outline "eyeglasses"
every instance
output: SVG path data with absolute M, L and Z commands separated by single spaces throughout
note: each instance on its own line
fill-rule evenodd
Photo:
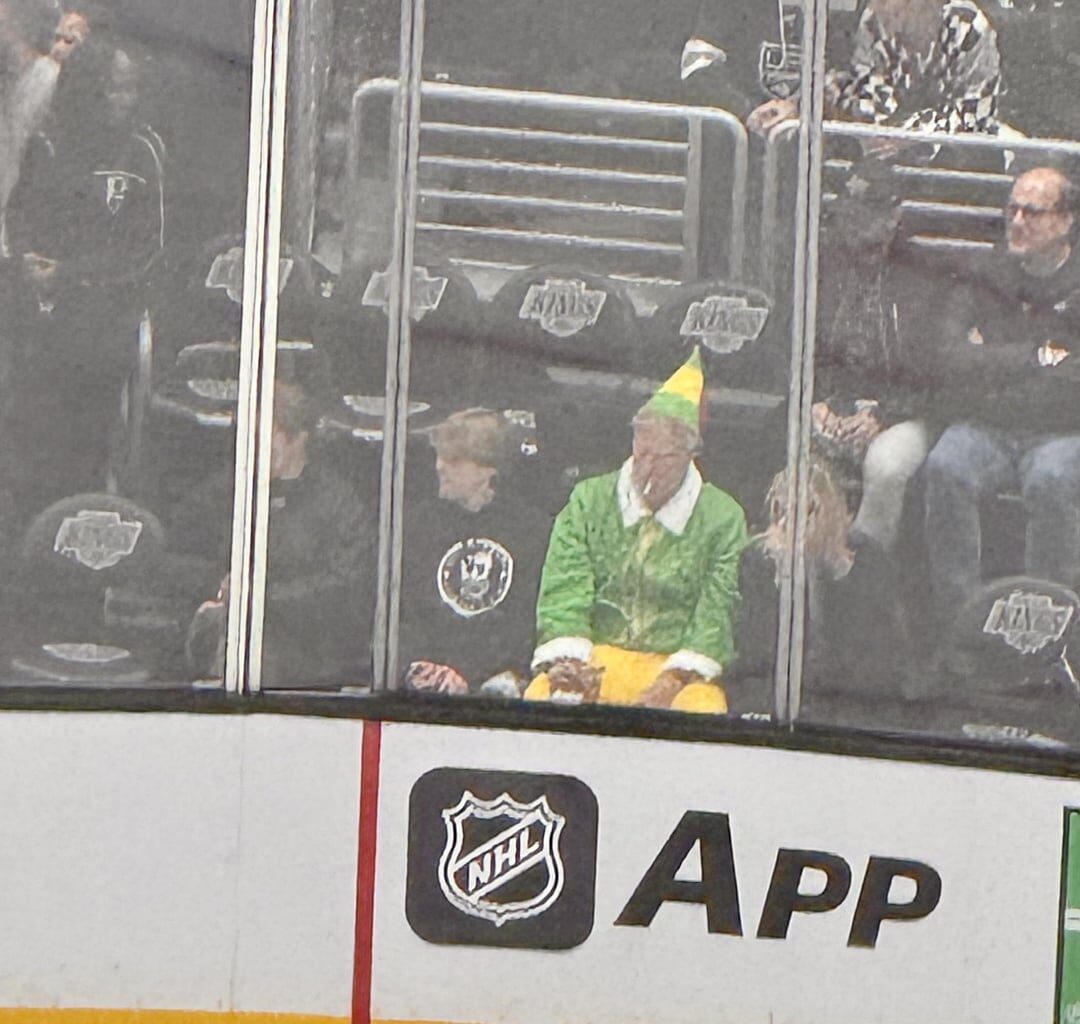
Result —
M 1021 213 L 1027 220 L 1054 214 L 1060 214 L 1065 212 L 1064 207 L 1056 206 L 1049 208 L 1044 208 L 1028 204 L 1018 203 L 1010 200 L 1006 206 L 1006 216 L 1011 220 Z

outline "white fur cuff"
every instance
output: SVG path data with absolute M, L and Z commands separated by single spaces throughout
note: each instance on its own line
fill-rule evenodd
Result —
M 670 656 L 662 666 L 662 672 L 671 669 L 689 671 L 696 673 L 708 681 L 720 676 L 722 668 L 720 663 L 702 654 L 689 650 L 683 649 Z
M 559 659 L 566 658 L 575 659 L 585 662 L 589 660 L 593 647 L 592 641 L 582 637 L 558 637 L 543 644 L 535 650 L 531 664 L 532 671 L 536 671 L 539 666 L 551 663 Z

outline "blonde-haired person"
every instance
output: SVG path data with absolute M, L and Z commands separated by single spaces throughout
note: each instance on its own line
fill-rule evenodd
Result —
M 493 690 L 483 684 L 498 676 L 497 695 L 518 696 L 514 680 L 526 670 L 532 635 L 532 612 L 550 519 L 530 496 L 527 477 L 534 471 L 535 440 L 528 413 L 479 407 L 453 412 L 428 432 L 434 465 L 416 454 L 407 473 L 400 634 L 401 661 L 406 687 L 416 691 L 454 695 Z
M 876 544 L 866 543 L 855 553 L 848 540 L 852 516 L 845 491 L 826 462 L 814 456 L 809 464 L 807 516 L 802 532 L 806 582 L 807 642 L 804 678 L 808 681 L 807 699 L 826 693 L 843 693 L 848 700 L 870 699 L 872 707 L 883 699 L 899 698 L 910 650 L 904 613 L 891 558 Z M 745 600 L 739 639 L 740 659 L 733 671 L 740 699 L 747 699 L 747 710 L 758 710 L 771 703 L 770 683 L 774 675 L 781 577 L 790 559 L 791 514 L 787 473 L 783 470 L 774 477 L 765 502 L 767 523 L 745 549 L 740 568 L 740 589 Z
M 809 468 L 807 519 L 803 533 L 805 558 L 809 573 L 823 580 L 836 581 L 848 575 L 854 565 L 854 553 L 848 543 L 848 534 L 852 519 L 845 494 L 824 462 L 813 458 Z M 769 521 L 764 531 L 752 539 L 774 564 L 778 584 L 781 564 L 790 546 L 788 539 L 790 520 L 788 498 L 788 474 L 782 471 L 773 478 L 766 499 Z

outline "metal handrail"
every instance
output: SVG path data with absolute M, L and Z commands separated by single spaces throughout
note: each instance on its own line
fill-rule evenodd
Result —
M 771 295 L 775 282 L 775 246 L 779 192 L 778 186 L 779 168 L 779 153 L 781 145 L 788 140 L 801 123 L 796 119 L 783 122 L 770 132 L 766 143 L 763 170 L 762 212 L 760 226 L 759 270 L 761 283 Z
M 558 142 L 576 145 L 605 145 L 688 153 L 686 175 L 637 172 L 614 167 L 610 169 L 532 164 L 527 161 L 484 161 L 463 157 L 420 157 L 424 165 L 484 166 L 529 173 L 653 183 L 662 186 L 685 185 L 683 202 L 684 234 L 682 247 L 688 277 L 697 272 L 701 190 L 699 149 L 702 128 L 709 123 L 722 126 L 734 139 L 731 197 L 731 227 L 728 250 L 728 277 L 741 278 L 745 247 L 745 214 L 747 183 L 748 143 L 746 129 L 739 118 L 724 109 L 680 104 L 478 86 L 422 81 L 421 99 L 442 99 L 479 106 L 505 105 L 515 110 L 539 110 L 638 116 L 659 121 L 677 119 L 687 126 L 687 141 L 678 141 L 596 133 L 462 124 L 440 120 L 420 124 L 422 134 L 472 134 L 482 137 Z M 357 146 L 364 102 L 372 96 L 396 96 L 399 86 L 397 79 L 381 78 L 363 82 L 355 91 L 352 102 L 353 130 L 350 134 L 350 170 L 358 171 Z M 550 199 L 551 208 L 566 206 L 566 197 Z M 595 238 L 581 244 L 596 249 Z M 626 204 L 611 203 L 611 213 Z M 543 197 L 528 197 L 543 205 Z M 668 246 L 658 246 L 658 251 L 670 251 Z M 605 248 L 622 249 L 622 244 Z
M 1062 139 L 1005 137 L 981 134 L 954 134 L 936 133 L 842 121 L 830 120 L 823 122 L 822 128 L 824 136 L 860 139 L 888 140 L 974 149 L 1005 151 L 1032 151 L 1080 157 L 1080 142 Z M 760 264 L 763 286 L 771 290 L 775 284 L 777 224 L 780 150 L 800 124 L 796 118 L 781 124 L 771 132 L 766 143 L 763 172 L 763 192 L 760 231 Z M 972 171 L 946 167 L 907 167 L 899 165 L 894 169 L 898 175 L 935 177 L 953 177 L 974 182 L 1003 183 L 1013 180 L 1011 175 L 996 172 Z

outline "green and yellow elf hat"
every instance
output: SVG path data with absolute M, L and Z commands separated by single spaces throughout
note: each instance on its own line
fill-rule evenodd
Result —
M 638 415 L 658 416 L 677 419 L 695 430 L 699 430 L 701 402 L 704 386 L 704 378 L 699 349 L 695 347 L 691 356 L 657 391 L 640 410 Z

